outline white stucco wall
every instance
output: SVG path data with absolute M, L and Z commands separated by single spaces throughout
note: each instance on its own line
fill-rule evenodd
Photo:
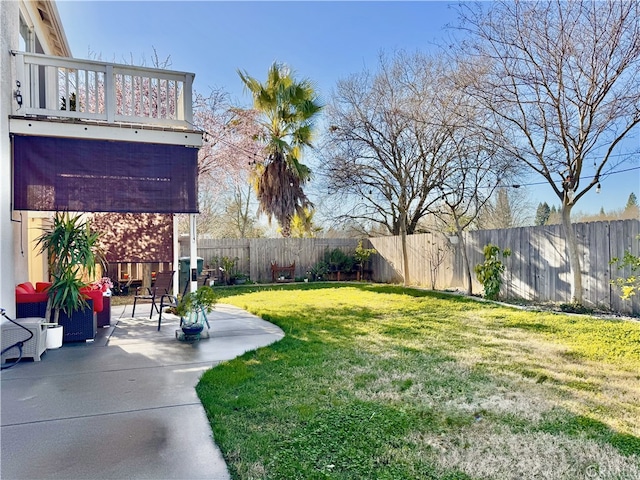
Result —
M 10 175 L 12 165 L 8 121 L 11 109 L 15 87 L 12 80 L 14 67 L 10 50 L 17 49 L 19 34 L 19 3 L 15 1 L 1 1 L 0 6 L 0 170 L 0 307 L 5 309 L 10 317 L 15 317 L 15 290 L 16 280 L 14 264 L 14 231 L 19 231 L 19 223 L 15 228 L 11 218 L 12 214 L 11 205 L 12 175 Z

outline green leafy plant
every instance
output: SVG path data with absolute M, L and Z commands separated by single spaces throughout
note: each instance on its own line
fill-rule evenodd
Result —
M 217 301 L 217 297 L 212 287 L 204 285 L 200 287 L 194 292 L 186 293 L 181 299 L 176 308 L 176 314 L 183 318 L 183 323 L 187 325 L 197 323 L 199 313 L 210 313 Z
M 624 300 L 629 300 L 634 295 L 640 291 L 640 257 L 632 254 L 631 252 L 627 250 L 621 260 L 617 257 L 612 258 L 610 264 L 616 264 L 617 269 L 630 268 L 631 270 L 631 275 L 611 280 L 611 284 L 621 288 L 621 293 L 620 298 Z M 640 234 L 635 238 L 640 241 Z
M 318 280 L 323 278 L 323 276 L 326 276 L 329 270 L 328 264 L 324 261 L 321 261 L 310 267 L 307 274 L 311 280 Z
M 220 258 L 223 276 L 223 277 L 226 284 L 232 284 L 235 276 L 237 275 L 237 263 L 239 259 L 238 257 L 230 257 L 224 256 Z
M 485 261 L 481 264 L 476 265 L 474 269 L 478 280 L 484 286 L 485 298 L 493 300 L 497 300 L 499 296 L 499 292 L 502 284 L 502 274 L 506 268 L 499 258 L 501 256 L 505 258 L 511 255 L 511 250 L 507 249 L 501 250 L 498 246 L 491 244 L 487 244 L 483 250 Z
M 356 246 L 354 257 L 361 270 L 363 269 L 365 264 L 369 261 L 370 256 L 378 252 L 373 248 L 369 249 L 363 247 L 362 240 L 359 240 L 357 247 Z
M 87 285 L 82 279 L 83 274 L 93 275 L 97 263 L 104 264 L 103 256 L 98 247 L 99 233 L 91 230 L 89 220 L 83 220 L 82 216 L 78 215 L 72 217 L 68 212 L 56 212 L 52 220 L 52 224 L 37 240 L 36 244 L 40 249 L 39 253 L 47 255 L 49 268 L 52 284 L 49 290 L 49 302 L 48 309 L 54 309 L 54 316 L 53 323 L 58 323 L 60 309 L 68 315 L 88 306 L 79 290 Z
M 324 260 L 327 264 L 329 268 L 329 271 L 338 272 L 336 271 L 344 272 L 348 272 L 352 270 L 356 262 L 354 257 L 345 253 L 341 250 L 337 248 L 325 253 L 325 258 Z

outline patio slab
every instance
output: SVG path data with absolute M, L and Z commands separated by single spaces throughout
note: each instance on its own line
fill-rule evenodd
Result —
M 203 372 L 219 363 L 281 339 L 285 335 L 279 328 L 240 309 L 227 305 L 217 305 L 215 311 L 208 315 L 211 337 L 191 344 L 175 340 L 177 320 L 163 317 L 162 330 L 157 332 L 157 318 L 148 319 L 149 307 L 137 306 L 136 313 L 141 317 L 131 320 L 131 307 L 112 307 L 112 327 L 99 329 L 95 342 L 65 345 L 59 349 L 47 351 L 40 362 L 25 361 L 1 373 L 1 479 L 39 478 L 90 479 L 151 478 L 155 479 L 192 478 L 228 479 L 229 475 L 221 453 L 213 441 L 211 430 L 194 388 Z

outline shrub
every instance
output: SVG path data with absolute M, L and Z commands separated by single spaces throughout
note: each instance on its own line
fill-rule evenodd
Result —
M 502 274 L 506 268 L 499 258 L 500 255 L 505 258 L 511 255 L 511 250 L 507 249 L 501 250 L 498 246 L 491 244 L 487 244 L 483 250 L 485 258 L 484 263 L 476 265 L 474 269 L 478 280 L 484 286 L 485 298 L 497 301 L 502 283 Z
M 611 284 L 615 285 L 621 289 L 621 299 L 628 300 L 639 291 L 640 293 L 640 257 L 633 255 L 628 249 L 621 260 L 615 256 L 611 261 L 610 264 L 618 264 L 615 266 L 619 269 L 629 267 L 631 270 L 631 275 L 625 278 L 623 277 L 611 280 Z M 636 238 L 640 241 L 640 234 Z

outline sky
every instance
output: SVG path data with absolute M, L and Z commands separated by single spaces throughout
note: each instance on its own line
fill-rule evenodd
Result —
M 337 81 L 368 69 L 375 72 L 380 53 L 397 50 L 433 52 L 449 38 L 451 28 L 458 23 L 455 7 L 447 1 L 376 2 L 354 1 L 342 2 L 320 1 L 295 2 L 147 1 L 80 1 L 58 0 L 57 5 L 73 57 L 90 58 L 96 55 L 109 62 L 152 65 L 154 48 L 161 60 L 170 57 L 170 69 L 195 73 L 194 91 L 206 94 L 213 88 L 221 88 L 228 92 L 236 105 L 251 107 L 251 96 L 244 91 L 237 70 L 242 70 L 263 82 L 269 66 L 275 61 L 288 64 L 299 78 L 307 78 L 313 81 L 324 102 L 328 100 Z M 593 213 L 624 208 L 631 191 L 640 199 L 640 154 L 614 170 L 635 169 L 602 177 L 600 195 L 593 189 L 578 202 L 574 210 Z M 534 207 L 540 202 L 559 205 L 559 201 L 542 177 L 533 176 L 521 183 L 539 184 L 516 190 L 520 194 L 527 194 Z M 625 148 L 640 151 L 640 128 L 636 128 L 635 137 L 626 141 Z

